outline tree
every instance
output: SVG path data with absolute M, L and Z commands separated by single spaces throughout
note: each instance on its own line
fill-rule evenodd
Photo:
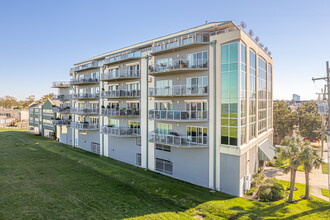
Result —
M 55 93 L 50 93 L 48 94 L 43 96 L 39 101 L 40 103 L 44 103 L 48 98 L 51 100 L 52 100 L 52 98 L 54 94 Z
M 300 136 L 298 137 L 285 137 L 281 144 L 285 146 L 287 146 L 282 149 L 281 149 L 279 157 L 281 160 L 285 160 L 289 159 L 289 166 L 284 169 L 285 174 L 286 173 L 290 172 L 291 177 L 290 180 L 290 190 L 289 197 L 287 201 L 287 202 L 292 203 L 294 202 L 293 199 L 294 186 L 295 182 L 296 174 L 297 170 L 300 165 L 300 157 L 301 153 L 305 146 L 309 145 L 309 143 L 305 141 Z
M 0 98 L 0 106 L 4 107 L 5 108 L 11 108 L 18 105 L 17 99 L 14 97 L 10 96 L 6 96 L 2 98 Z
M 320 167 L 322 163 L 322 159 L 319 155 L 317 151 L 318 150 L 313 149 L 309 146 L 304 146 L 301 153 L 299 157 L 300 161 L 300 163 L 301 165 L 302 163 L 305 174 L 305 186 L 306 184 L 305 192 L 305 196 L 301 198 L 306 199 L 311 199 L 311 197 L 309 197 L 309 175 L 314 167 L 316 169 Z
M 307 101 L 300 106 L 297 111 L 298 113 L 298 122 L 300 135 L 304 137 L 309 139 L 313 139 L 321 137 L 322 127 L 322 120 L 321 116 L 318 112 L 316 102 L 314 101 Z
M 274 118 L 273 116 L 274 123 L 273 124 L 274 130 L 279 136 L 280 140 L 281 140 L 287 135 L 288 131 L 293 130 L 295 125 L 297 124 L 297 116 L 295 111 L 290 110 L 288 105 L 287 105 L 285 101 L 279 101 L 275 103 L 274 102 L 273 109 Z

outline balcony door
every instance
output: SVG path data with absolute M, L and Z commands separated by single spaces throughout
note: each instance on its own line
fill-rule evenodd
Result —
M 157 123 L 156 126 L 156 133 L 160 135 L 168 135 L 171 131 L 172 133 L 172 125 L 170 124 Z
M 195 101 L 191 102 L 186 102 L 186 110 L 189 112 L 191 120 L 192 119 L 201 119 L 205 118 L 206 119 L 208 108 L 207 102 L 205 101 Z
M 163 80 L 159 81 L 156 81 L 156 91 L 157 89 L 156 94 L 159 95 L 172 95 L 173 91 L 173 81 L 171 80 Z
M 202 77 L 197 77 L 187 78 L 186 81 L 186 94 L 203 94 L 207 93 L 208 83 L 208 77 L 206 76 L 200 76 Z
M 109 72 L 110 78 L 116 78 L 118 75 L 118 68 L 113 68 L 115 69 L 110 69 Z
M 187 126 L 187 138 L 188 142 L 195 144 L 207 144 L 208 130 L 208 128 L 204 127 L 191 126 Z

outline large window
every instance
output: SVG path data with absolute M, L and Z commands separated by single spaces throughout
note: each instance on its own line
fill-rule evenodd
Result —
M 273 102 L 272 93 L 272 67 L 269 63 L 268 65 L 268 129 L 272 128 L 272 106 Z
M 186 56 L 187 61 L 189 66 L 193 68 L 207 68 L 208 66 L 208 52 L 198 52 L 200 53 L 188 54 Z
M 255 137 L 256 137 L 256 90 L 256 55 L 251 49 L 249 52 L 249 140 L 250 140 Z
M 173 105 L 171 101 L 167 101 L 169 102 L 155 102 L 155 110 L 171 110 L 173 109 Z
M 157 134 L 168 135 L 171 131 L 172 133 L 172 126 L 171 124 L 167 124 L 157 123 L 156 126 L 156 132 Z
M 203 94 L 208 92 L 208 77 L 206 76 L 200 76 L 202 77 L 197 77 L 187 78 L 186 81 L 186 93 L 189 94 Z
M 239 101 L 238 90 L 238 65 L 239 43 L 233 43 L 229 44 L 221 45 L 221 145 L 227 145 L 238 146 L 238 105 Z
M 187 140 L 190 142 L 197 144 L 207 144 L 208 130 L 208 128 L 204 127 L 191 126 L 187 126 Z
M 109 119 L 109 123 L 110 127 L 119 128 L 120 127 L 120 123 L 118 119 Z
M 247 115 L 247 104 L 246 86 L 246 46 L 243 44 L 241 44 L 241 70 L 240 85 L 240 89 L 241 109 L 241 145 L 245 143 L 246 143 L 246 135 Z
M 266 131 L 267 109 L 267 93 L 266 89 L 267 71 L 267 66 L 266 61 L 259 57 L 258 60 L 258 134 L 260 134 L 265 131 Z
M 156 87 L 157 91 L 156 94 L 159 95 L 172 95 L 173 91 L 173 84 L 172 80 L 159 80 L 161 81 L 156 81 Z
M 133 66 L 129 66 L 127 67 L 128 75 L 128 76 L 133 77 L 138 77 L 140 72 L 140 65 L 131 65 Z
M 134 134 L 140 134 L 140 122 L 138 121 L 128 121 L 128 126 L 132 131 Z

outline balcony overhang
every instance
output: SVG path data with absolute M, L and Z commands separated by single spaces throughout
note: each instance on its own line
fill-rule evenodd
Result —
M 164 75 L 182 74 L 186 73 L 199 72 L 208 70 L 208 68 L 182 68 L 180 69 L 164 70 L 165 71 L 151 72 L 149 70 L 148 74 L 153 76 Z
M 108 79 L 101 78 L 101 81 L 109 81 L 107 82 L 112 81 L 118 81 L 127 80 L 140 79 L 140 77 L 119 77 L 115 78 L 106 78 Z
M 193 48 L 201 46 L 208 45 L 211 43 L 207 42 L 197 42 L 199 43 L 195 42 L 197 43 L 193 43 L 185 45 L 180 46 L 173 48 L 162 50 L 150 53 L 152 54 L 150 55 L 156 56 L 154 55 L 159 55 L 167 53 L 175 52 L 180 50 Z
M 187 149 L 202 149 L 210 147 L 207 145 L 196 144 L 196 146 L 193 142 L 192 145 L 186 146 L 181 146 L 173 144 L 164 143 L 162 142 L 158 142 L 154 140 L 149 139 L 149 142 L 159 144 L 165 145 L 178 148 Z
M 113 61 L 105 62 L 104 65 L 108 65 L 107 66 L 121 63 L 126 62 L 137 60 L 139 60 L 142 58 L 140 57 L 130 57 L 132 58 L 127 58 L 115 61 Z

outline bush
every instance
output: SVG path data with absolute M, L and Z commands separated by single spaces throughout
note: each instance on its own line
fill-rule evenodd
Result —
M 256 190 L 256 188 L 255 187 L 251 187 L 247 192 L 246 190 L 246 194 L 249 195 L 253 195 L 253 194 Z
M 265 184 L 260 187 L 258 193 L 259 200 L 264 202 L 275 201 L 284 198 L 285 194 L 285 190 L 283 186 L 274 178 L 270 178 L 265 181 Z
M 261 172 L 262 173 L 256 173 L 251 177 L 253 177 L 253 181 L 251 183 L 251 187 L 255 187 L 256 188 L 261 184 L 263 179 L 265 178 L 265 174 Z

